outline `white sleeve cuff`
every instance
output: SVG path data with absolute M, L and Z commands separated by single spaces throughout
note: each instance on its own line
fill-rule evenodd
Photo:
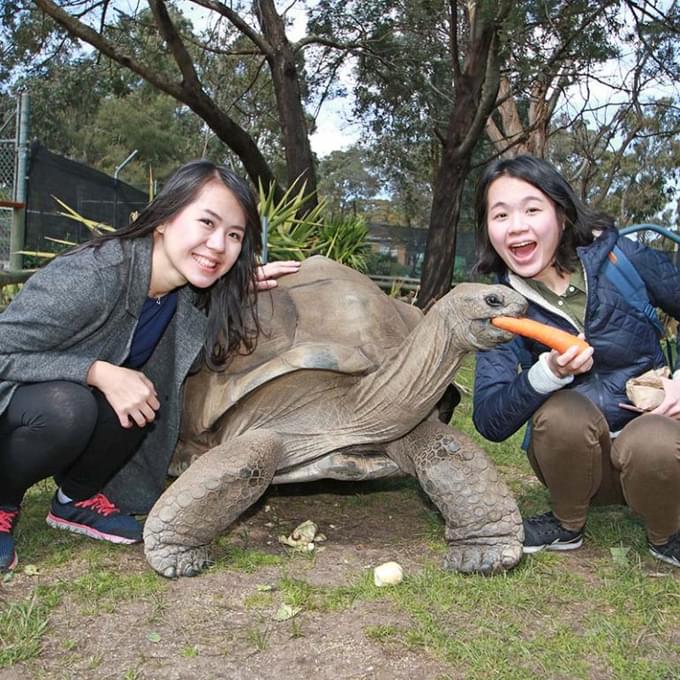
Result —
M 539 360 L 528 370 L 528 379 L 530 384 L 534 390 L 541 394 L 547 394 L 558 390 L 573 381 L 574 377 L 570 375 L 560 378 L 554 375 L 547 363 L 548 353 L 546 352 L 539 356 Z

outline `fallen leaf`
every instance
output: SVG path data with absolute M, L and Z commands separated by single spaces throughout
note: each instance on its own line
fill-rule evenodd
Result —
M 276 621 L 283 621 L 288 620 L 292 618 L 298 614 L 302 609 L 301 607 L 293 607 L 290 605 L 284 603 L 279 606 L 277 611 L 273 614 L 272 619 Z
M 161 638 L 160 634 L 156 632 L 151 632 L 147 634 L 147 639 L 151 642 L 155 643 L 160 642 Z
M 629 547 L 611 547 L 610 550 L 614 564 L 621 567 L 625 567 L 629 565 L 629 561 L 627 555 L 630 549 Z

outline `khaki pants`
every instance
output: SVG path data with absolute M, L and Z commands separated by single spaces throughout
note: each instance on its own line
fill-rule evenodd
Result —
M 638 417 L 626 425 L 615 439 L 611 440 L 607 422 L 600 411 L 591 401 L 572 390 L 561 390 L 548 399 L 533 415 L 533 430 L 528 453 L 530 462 L 537 476 L 550 492 L 554 514 L 566 529 L 579 530 L 585 523 L 589 505 L 626 504 L 644 519 L 649 540 L 655 544 L 664 544 L 680 527 L 680 422 L 667 417 L 649 414 Z

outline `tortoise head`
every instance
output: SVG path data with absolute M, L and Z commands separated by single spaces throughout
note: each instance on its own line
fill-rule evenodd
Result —
M 501 342 L 506 342 L 511 338 L 507 332 L 497 328 L 490 323 L 491 319 L 498 316 L 508 316 L 517 317 L 523 315 L 527 307 L 525 298 L 507 286 L 470 283 L 457 284 L 438 304 L 447 303 L 451 306 L 448 311 L 456 320 L 455 332 L 461 342 L 473 350 L 482 350 L 489 349 Z

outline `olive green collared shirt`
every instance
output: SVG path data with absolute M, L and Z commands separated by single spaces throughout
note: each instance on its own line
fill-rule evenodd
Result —
M 571 273 L 568 287 L 562 295 L 558 295 L 551 290 L 544 284 L 538 281 L 531 279 L 523 279 L 526 284 L 552 305 L 562 310 L 574 323 L 580 332 L 584 331 L 586 301 L 587 301 L 585 279 L 582 267 L 580 264 L 573 273 Z

